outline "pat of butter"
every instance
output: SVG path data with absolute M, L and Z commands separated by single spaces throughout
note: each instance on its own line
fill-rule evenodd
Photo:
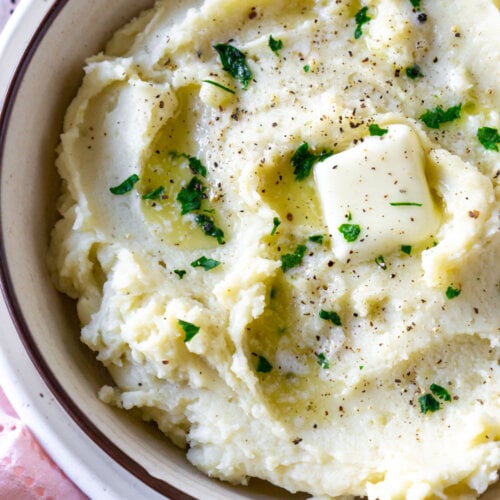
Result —
M 386 135 L 366 137 L 363 142 L 346 151 L 332 156 L 314 167 L 314 175 L 326 223 L 332 238 L 332 248 L 336 258 L 343 261 L 348 259 L 365 260 L 389 253 L 404 245 L 414 245 L 433 236 L 439 221 L 424 171 L 425 161 L 424 152 L 415 132 L 407 125 L 389 125 Z

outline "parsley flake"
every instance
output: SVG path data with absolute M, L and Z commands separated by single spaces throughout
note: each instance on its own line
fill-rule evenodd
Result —
M 270 234 L 272 235 L 270 236 L 274 236 L 276 232 L 278 227 L 280 226 L 281 222 L 278 217 L 274 217 L 273 220 L 273 228 Z
M 344 239 L 348 242 L 353 242 L 357 240 L 361 232 L 360 226 L 356 224 L 348 224 L 344 223 L 338 227 L 338 231 L 343 235 Z
M 374 124 L 370 124 L 368 128 L 369 128 L 369 132 L 371 136 L 382 136 L 388 133 L 388 129 L 384 129 L 379 126 L 380 125 Z
M 223 230 L 217 227 L 212 217 L 208 216 L 204 214 L 199 214 L 195 217 L 195 221 L 201 228 L 206 235 L 217 239 L 218 244 L 224 244 L 224 234 Z
M 415 206 L 419 207 L 422 206 L 422 203 L 414 202 L 390 202 L 390 205 L 393 206 Z
M 430 394 L 426 394 L 418 398 L 419 406 L 420 404 L 420 409 L 422 413 L 432 412 L 432 413 L 440 409 L 440 405 L 438 401 Z
M 342 324 L 340 316 L 334 311 L 328 311 L 321 309 L 319 313 L 319 317 L 324 320 L 331 321 L 334 325 L 339 326 L 343 325 Z
M 386 264 L 383 256 L 381 255 L 380 255 L 375 258 L 375 262 L 381 269 L 386 270 L 387 270 L 387 264 Z
M 296 249 L 293 253 L 286 254 L 281 257 L 281 267 L 284 273 L 288 270 L 301 264 L 303 258 L 307 249 L 306 245 L 298 245 Z
M 213 269 L 221 264 L 219 261 L 203 256 L 198 259 L 194 261 L 189 264 L 193 267 L 201 267 L 206 271 Z
M 178 324 L 182 329 L 185 335 L 184 342 L 188 342 L 199 332 L 200 328 L 200 327 L 186 321 L 179 319 L 178 320 Z
M 179 278 L 179 279 L 183 279 L 183 278 L 186 273 L 186 271 L 185 270 L 181 270 L 177 269 L 173 271 Z
M 451 284 L 447 289 L 445 293 L 447 298 L 451 300 L 459 296 L 461 292 L 461 289 L 459 288 L 453 288 L 453 286 Z
M 326 235 L 320 234 L 317 235 L 313 235 L 308 238 L 308 241 L 322 245 L 324 241 Z
M 440 399 L 444 401 L 451 401 L 451 397 L 448 391 L 444 388 L 443 387 L 433 383 L 433 384 L 430 385 L 430 389 L 433 394 Z
M 212 80 L 204 79 L 206 80 L 202 80 L 203 83 L 207 83 L 219 88 L 229 93 L 233 94 L 237 93 L 235 91 L 219 83 Z
M 477 137 L 479 141 L 484 147 L 484 148 L 488 150 L 499 151 L 499 149 L 497 145 L 500 141 L 500 136 L 498 133 L 498 129 L 489 127 L 482 127 L 477 130 Z
M 356 26 L 354 34 L 354 39 L 359 39 L 362 35 L 363 34 L 362 29 L 363 24 L 364 24 L 370 21 L 371 19 L 372 18 L 367 15 L 368 7 L 366 6 L 360 9 L 355 15 Z
M 264 356 L 260 355 L 259 354 L 257 364 L 256 371 L 260 373 L 268 373 L 272 370 L 273 366 L 272 365 Z
M 306 74 L 307 73 L 310 71 L 310 65 L 307 64 L 303 66 L 303 70 Z
M 205 195 L 206 188 L 201 180 L 195 176 L 190 181 L 187 186 L 183 187 L 178 194 L 176 199 L 181 203 L 181 215 L 185 214 L 201 208 L 202 199 L 206 198 L 206 193 Z
M 160 198 L 161 196 L 165 191 L 165 187 L 163 186 L 159 186 L 159 187 L 150 191 L 142 196 L 143 201 L 144 200 L 156 200 Z
M 409 255 L 410 255 L 412 250 L 412 246 L 410 245 L 401 245 L 401 251 L 406 254 Z
M 308 177 L 315 163 L 324 161 L 324 160 L 332 155 L 334 151 L 328 150 L 324 150 L 319 154 L 317 155 L 310 152 L 308 142 L 303 142 L 292 156 L 291 161 L 294 168 L 295 180 L 302 180 Z
M 406 75 L 411 79 L 415 79 L 420 78 L 424 76 L 420 67 L 418 64 L 413 64 L 405 69 Z
M 438 106 L 432 110 L 427 110 L 424 114 L 420 116 L 420 120 L 424 122 L 426 126 L 432 129 L 439 129 L 440 125 L 460 118 L 461 116 L 461 110 L 462 104 L 458 104 L 449 108 L 445 110 L 440 106 Z
M 198 174 L 204 177 L 206 177 L 207 173 L 207 169 L 201 162 L 198 158 L 190 156 L 188 156 L 188 161 L 190 170 L 195 174 Z
M 247 63 L 245 54 L 235 47 L 228 44 L 217 44 L 213 46 L 219 55 L 222 66 L 223 69 L 242 84 L 242 88 L 246 90 L 253 76 L 251 71 Z
M 420 10 L 421 9 L 421 5 L 420 4 L 421 0 L 410 0 L 410 2 L 412 5 L 416 10 Z
M 140 180 L 137 174 L 133 174 L 130 176 L 120 184 L 114 187 L 109 188 L 110 192 L 115 195 L 122 195 L 127 193 L 131 191 L 136 183 Z
M 330 366 L 329 362 L 324 353 L 319 353 L 315 356 L 317 357 L 317 361 L 320 366 L 325 369 L 329 369 L 330 367 Z
M 270 48 L 275 54 L 279 56 L 278 52 L 283 48 L 283 44 L 282 40 L 280 40 L 274 39 L 272 35 L 270 35 L 269 39 L 268 44 Z

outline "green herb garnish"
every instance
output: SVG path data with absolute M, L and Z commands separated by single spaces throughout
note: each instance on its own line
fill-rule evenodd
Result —
M 412 246 L 410 245 L 401 245 L 401 251 L 406 254 L 409 255 L 410 255 L 412 250 Z
M 461 117 L 461 110 L 462 104 L 458 104 L 458 105 L 451 107 L 446 110 L 439 106 L 432 110 L 427 110 L 424 114 L 419 117 L 424 122 L 426 126 L 432 129 L 438 129 L 441 124 L 455 120 Z
M 281 223 L 281 222 L 278 217 L 274 217 L 273 220 L 273 228 L 270 234 L 273 236 L 275 235 L 277 229 Z
M 424 76 L 419 65 L 418 64 L 414 64 L 408 67 L 407 67 L 405 71 L 407 76 L 411 79 L 416 79 Z
M 181 214 L 183 215 L 190 212 L 195 210 L 199 210 L 201 206 L 202 199 L 206 198 L 206 193 L 205 195 L 206 188 L 201 180 L 194 176 L 190 181 L 187 186 L 183 187 L 178 194 L 176 199 L 181 203 Z
M 500 136 L 498 133 L 498 129 L 489 127 L 480 127 L 477 132 L 477 137 L 479 141 L 484 147 L 484 148 L 488 150 L 499 151 L 498 145 L 496 144 L 500 142 Z
M 189 264 L 193 267 L 201 267 L 206 271 L 208 271 L 220 265 L 220 262 L 216 260 L 203 256 L 198 259 L 194 261 Z
M 345 224 L 341 224 L 338 228 L 338 231 L 343 235 L 344 239 L 348 242 L 352 242 L 356 241 L 360 234 L 361 230 L 360 226 L 356 224 L 349 224 L 343 223 Z
M 362 29 L 362 25 L 370 21 L 371 19 L 372 18 L 367 15 L 368 7 L 364 6 L 366 7 L 361 8 L 355 15 L 356 27 L 354 34 L 354 39 L 359 39 L 362 35 L 363 34 Z
M 163 186 L 159 186 L 159 187 L 150 191 L 142 196 L 143 201 L 144 200 L 156 200 L 160 198 L 161 196 L 165 191 L 165 187 Z
M 385 262 L 384 257 L 381 255 L 380 255 L 375 258 L 375 262 L 381 269 L 386 270 L 387 270 L 387 266 Z
M 412 5 L 416 10 L 420 10 L 421 9 L 421 5 L 420 4 L 421 0 L 410 0 L 410 2 Z
M 130 176 L 120 184 L 114 187 L 109 188 L 110 192 L 115 195 L 122 195 L 127 193 L 131 191 L 136 183 L 140 180 L 137 174 L 133 174 Z
M 223 90 L 229 93 L 234 94 L 235 94 L 235 91 L 217 82 L 211 80 L 205 79 L 206 80 L 202 80 L 202 82 L 210 84 Z
M 319 235 L 313 235 L 308 238 L 308 241 L 322 245 L 324 241 L 325 235 L 321 234 L 317 234 Z
M 198 214 L 195 218 L 196 223 L 200 226 L 204 233 L 208 236 L 216 238 L 219 244 L 224 244 L 224 231 L 216 226 L 214 221 L 211 217 L 204 214 Z
M 329 369 L 330 365 L 329 362 L 324 353 L 320 353 L 315 357 L 317 357 L 317 361 L 320 366 L 325 369 Z
M 269 44 L 270 49 L 277 55 L 279 55 L 278 52 L 283 48 L 283 44 L 282 40 L 278 40 L 274 39 L 272 35 L 270 35 L 268 44 Z
M 298 245 L 296 249 L 293 253 L 283 255 L 281 258 L 281 267 L 284 272 L 288 270 L 301 264 L 303 258 L 307 249 L 306 245 Z
M 432 385 L 431 383 L 430 389 L 433 394 L 440 399 L 444 401 L 451 401 L 451 397 L 448 391 L 444 388 L 438 385 L 433 383 Z
M 294 167 L 295 180 L 302 180 L 306 178 L 310 175 L 311 170 L 315 163 L 323 161 L 332 155 L 334 151 L 328 150 L 324 150 L 319 154 L 317 155 L 310 152 L 308 143 L 305 142 L 300 145 L 291 158 L 291 162 Z
M 230 75 L 241 83 L 244 90 L 248 88 L 248 85 L 252 79 L 252 73 L 247 63 L 245 54 L 235 47 L 228 44 L 214 44 L 214 49 L 218 52 L 223 69 L 229 73 Z
M 199 332 L 200 329 L 201 328 L 193 324 L 180 319 L 178 321 L 178 325 L 181 327 L 185 334 L 184 342 L 188 342 L 189 341 Z
M 178 279 L 183 279 L 183 278 L 186 273 L 186 271 L 184 270 L 174 270 L 173 272 L 180 278 Z
M 260 355 L 259 354 L 257 364 L 256 371 L 262 373 L 268 373 L 272 370 L 273 366 L 271 364 L 264 356 Z
M 459 296 L 461 292 L 461 289 L 459 288 L 453 288 L 453 286 L 451 284 L 447 289 L 445 293 L 447 298 L 450 299 L 450 300 Z
M 328 311 L 321 309 L 319 313 L 319 317 L 322 319 L 330 321 L 335 325 L 337 326 L 341 326 L 342 324 L 340 316 L 334 311 Z
M 382 136 L 388 133 L 388 129 L 384 129 L 379 126 L 380 125 L 374 124 L 370 124 L 368 128 L 369 128 L 369 132 L 371 136 Z
M 206 177 L 207 173 L 207 169 L 201 162 L 198 158 L 190 156 L 188 156 L 188 161 L 190 170 L 195 174 L 198 174 L 204 177 Z
M 307 64 L 303 66 L 303 70 L 306 74 L 307 73 L 310 71 L 310 65 Z
M 422 206 L 422 203 L 414 202 L 390 202 L 390 205 L 393 206 L 418 206 L 418 207 Z
M 420 405 L 421 412 L 425 414 L 425 413 L 430 412 L 434 412 L 440 409 L 440 405 L 438 401 L 430 394 L 426 394 L 418 398 L 418 401 Z

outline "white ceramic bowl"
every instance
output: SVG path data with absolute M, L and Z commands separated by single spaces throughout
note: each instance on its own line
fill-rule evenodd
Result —
M 98 51 L 115 30 L 140 11 L 152 4 L 151 0 L 23 0 L 0 40 L 0 96 L 3 102 L 0 118 L 0 228 L 1 232 L 0 269 L 5 302 L 0 303 L 1 358 L 2 384 L 19 412 L 64 471 L 92 498 L 155 498 L 159 497 L 216 499 L 225 498 L 285 498 L 291 495 L 258 481 L 252 482 L 250 488 L 234 487 L 207 478 L 193 468 L 184 457 L 184 453 L 174 448 L 158 431 L 125 413 L 103 404 L 95 397 L 99 387 L 108 380 L 106 372 L 96 362 L 92 353 L 79 342 L 79 330 L 73 303 L 56 292 L 52 286 L 45 264 L 49 234 L 56 218 L 55 202 L 58 196 L 59 182 L 54 166 L 55 150 L 62 124 L 63 114 L 79 86 L 84 59 Z M 483 497 L 492 500 L 500 497 L 500 488 Z

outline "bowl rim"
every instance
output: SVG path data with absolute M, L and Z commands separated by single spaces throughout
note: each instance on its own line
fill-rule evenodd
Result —
M 155 491 L 172 499 L 187 500 L 195 498 L 165 481 L 154 477 L 143 467 L 112 442 L 78 407 L 68 393 L 64 390 L 41 353 L 28 326 L 15 290 L 11 273 L 7 261 L 5 244 L 4 217 L 0 212 L 0 289 L 10 320 L 19 339 L 37 373 L 64 411 L 89 439 L 131 475 Z M 67 5 L 70 0 L 53 0 L 45 9 L 34 33 L 30 33 L 26 45 L 17 48 L 21 54 L 12 75 L 8 80 L 5 96 L 0 98 L 0 184 L 4 173 L 3 164 L 7 133 L 18 93 L 25 75 L 40 44 L 56 19 Z M 8 23 L 0 45 L 0 60 L 5 56 L 2 52 L 7 40 L 17 29 L 21 29 L 20 24 L 31 11 L 30 6 L 35 0 L 25 0 L 24 4 Z M 12 397 L 14 406 L 23 417 L 24 411 L 16 396 Z M 7 367 L 8 376 L 2 380 L 9 380 L 9 376 L 15 376 L 13 368 Z M 30 426 L 37 427 L 37 422 L 28 416 Z M 13 395 L 7 384 L 5 388 L 8 396 Z M 10 358 L 4 351 L 5 360 L 8 366 Z M 71 471 L 63 467 L 68 476 L 72 476 Z M 53 459 L 58 462 L 57 455 Z M 84 490 L 86 485 L 80 485 Z M 4 349 L 3 344 L 0 349 Z M 19 380 L 17 384 L 19 390 Z

